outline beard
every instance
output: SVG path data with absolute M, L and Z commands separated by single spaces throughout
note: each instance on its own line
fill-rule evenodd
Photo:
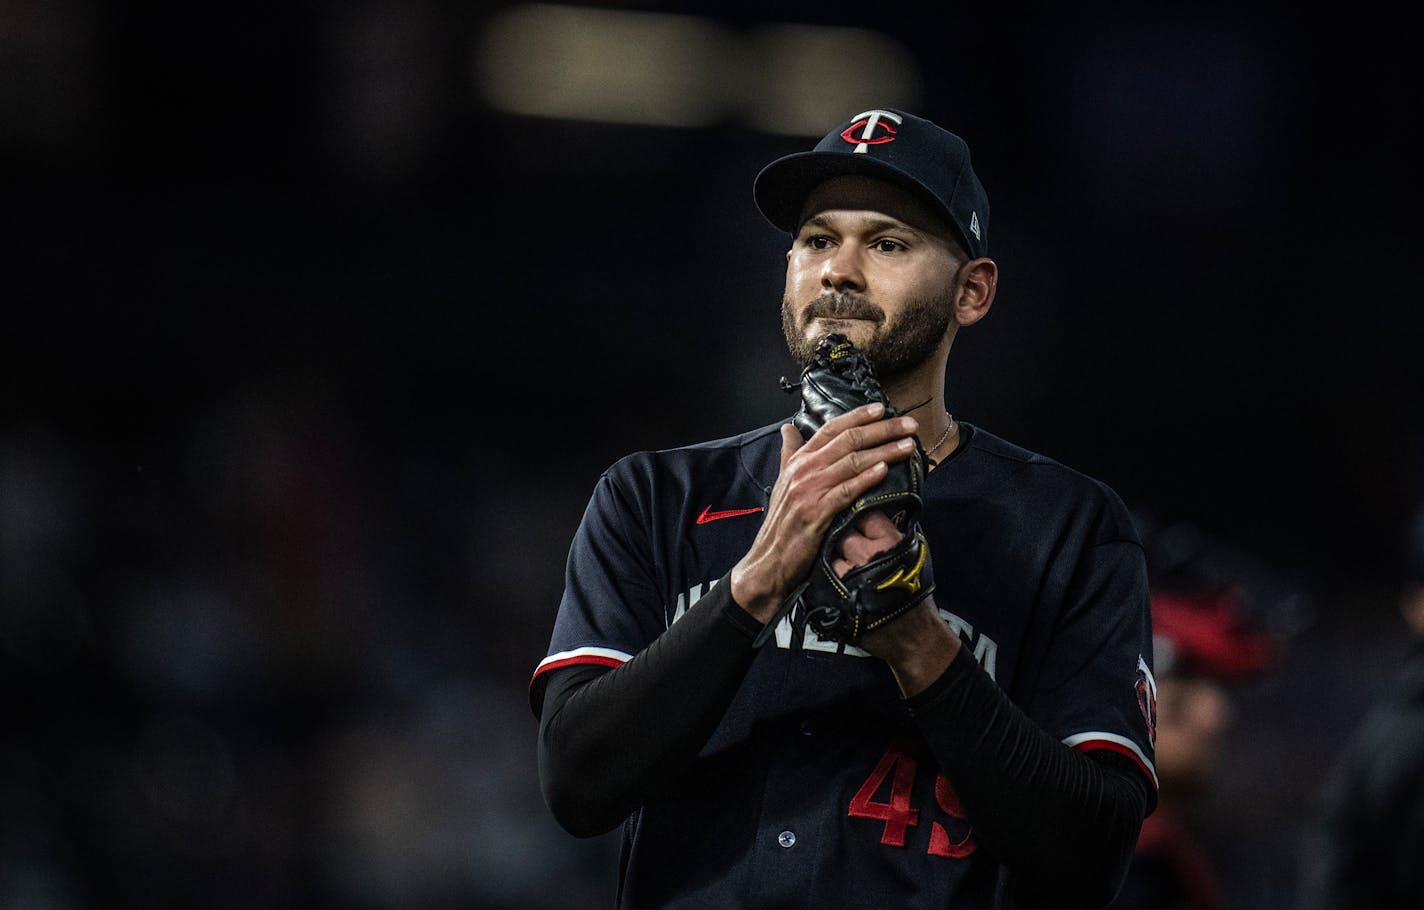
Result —
M 883 310 L 861 297 L 843 292 L 829 292 L 818 297 L 799 315 L 790 297 L 784 297 L 782 304 L 782 325 L 789 352 L 797 365 L 803 369 L 814 362 L 817 345 L 823 336 L 808 337 L 805 328 L 814 318 L 863 319 L 874 323 L 872 335 L 862 348 L 882 383 L 892 382 L 910 373 L 934 356 L 950 325 L 952 308 L 948 296 L 907 298 L 901 316 L 889 324 Z

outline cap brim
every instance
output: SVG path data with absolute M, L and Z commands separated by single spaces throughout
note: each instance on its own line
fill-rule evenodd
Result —
M 799 228 L 804 205 L 811 192 L 820 184 L 835 177 L 851 175 L 870 176 L 888 180 L 923 198 L 952 226 L 955 220 L 929 189 L 905 172 L 880 160 L 857 154 L 812 151 L 789 155 L 772 162 L 762 169 L 754 181 L 754 199 L 761 212 L 775 227 L 793 233 Z

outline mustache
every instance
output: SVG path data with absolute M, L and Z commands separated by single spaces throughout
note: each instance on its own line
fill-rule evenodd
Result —
M 886 320 L 883 310 L 858 295 L 845 292 L 830 292 L 821 295 L 811 302 L 804 312 L 803 319 L 808 322 L 816 318 L 864 319 L 880 324 Z

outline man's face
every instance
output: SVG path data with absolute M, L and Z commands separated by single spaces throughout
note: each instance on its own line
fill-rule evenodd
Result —
M 808 200 L 801 225 L 789 253 L 782 309 L 783 330 L 793 359 L 803 367 L 812 361 L 818 341 L 831 332 L 841 332 L 866 351 L 882 381 L 895 381 L 936 354 L 952 330 L 955 277 L 962 260 L 943 221 L 916 197 L 891 184 L 867 176 L 838 177 L 821 185 Z

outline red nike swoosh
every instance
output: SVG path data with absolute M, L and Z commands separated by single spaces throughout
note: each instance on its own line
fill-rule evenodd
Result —
M 747 515 L 765 511 L 765 507 L 748 508 L 713 511 L 710 503 L 698 517 L 695 522 L 699 525 L 722 519 Z

